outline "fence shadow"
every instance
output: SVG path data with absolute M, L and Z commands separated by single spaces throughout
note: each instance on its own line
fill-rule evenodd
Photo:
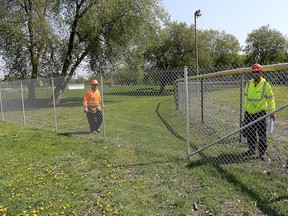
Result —
M 24 104 L 24 107 L 22 104 L 22 100 L 20 99 L 6 100 L 2 100 L 3 108 L 3 112 L 18 111 L 23 111 L 23 109 L 28 111 L 38 109 L 49 108 L 53 108 L 53 104 L 50 99 L 25 99 L 23 100 Z M 63 98 L 60 102 L 56 104 L 56 108 L 63 107 L 82 107 L 82 98 L 76 97 L 72 97 L 70 98 Z M 115 102 L 112 100 L 105 100 L 106 103 L 113 102 Z M 2 112 L 1 107 L 0 108 L 0 112 Z
M 244 183 L 240 181 L 237 177 L 230 172 L 221 167 L 221 165 L 225 165 L 235 163 L 235 164 L 246 162 L 257 159 L 254 157 L 239 157 L 239 154 L 231 153 L 222 154 L 218 156 L 213 157 L 207 156 L 202 151 L 197 154 L 200 158 L 200 159 L 190 163 L 186 166 L 190 169 L 208 164 L 215 168 L 218 174 L 220 174 L 221 178 L 227 182 L 232 185 L 238 190 L 245 193 L 250 197 L 257 202 L 257 207 L 263 212 L 268 215 L 280 216 L 284 215 L 275 210 L 271 205 L 271 201 L 261 197 L 261 195 L 254 190 L 250 188 Z M 163 117 L 159 111 L 159 108 L 162 102 L 160 102 L 156 107 L 156 112 L 158 116 L 165 126 L 169 132 L 173 134 L 174 136 L 182 141 L 186 141 L 186 139 L 177 133 L 164 117 Z M 190 146 L 196 151 L 198 148 L 190 142 Z M 279 197 L 280 200 L 285 199 L 285 197 Z
M 257 204 L 257 208 L 261 210 L 265 215 L 282 216 L 284 216 L 284 214 L 280 213 L 275 209 L 271 206 L 271 200 L 263 198 L 261 194 L 254 190 L 246 184 L 241 181 L 234 175 L 232 173 L 217 165 L 212 166 L 214 167 L 218 174 L 220 174 L 221 178 L 227 182 L 232 185 L 234 185 L 235 188 L 242 193 L 244 193 L 249 196 L 253 200 L 255 200 Z M 284 199 L 284 197 L 279 197 L 280 200 Z M 187 166 L 192 169 L 194 167 L 192 166 Z

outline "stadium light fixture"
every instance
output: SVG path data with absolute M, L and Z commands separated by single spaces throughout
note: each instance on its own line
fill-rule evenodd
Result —
M 202 14 L 201 15 L 201 10 L 196 10 L 194 14 L 194 18 L 195 32 L 195 51 L 196 67 L 196 74 L 198 77 L 198 54 L 197 39 L 197 33 L 196 22 L 197 18 L 201 16 Z

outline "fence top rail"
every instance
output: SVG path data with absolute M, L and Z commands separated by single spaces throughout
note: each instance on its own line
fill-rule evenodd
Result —
M 206 74 L 195 76 L 188 77 L 188 80 L 195 80 L 200 79 L 211 78 L 220 76 L 224 76 L 240 74 L 244 74 L 250 72 L 251 68 L 252 67 L 246 67 L 244 68 L 234 69 L 222 71 L 217 72 L 213 73 Z M 281 63 L 277 64 L 267 65 L 262 66 L 264 71 L 271 71 L 284 70 L 288 70 L 288 63 Z M 175 80 L 175 83 L 184 82 L 184 78 L 180 78 L 180 79 Z

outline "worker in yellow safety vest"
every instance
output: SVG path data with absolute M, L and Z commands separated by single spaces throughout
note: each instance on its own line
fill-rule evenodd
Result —
M 265 115 L 268 107 L 270 112 L 275 110 L 275 102 L 273 92 L 270 83 L 262 77 L 263 71 L 263 67 L 259 64 L 254 64 L 251 69 L 251 74 L 253 78 L 246 84 L 244 98 L 244 121 L 246 125 L 253 121 Z M 267 123 L 265 118 L 247 128 L 245 135 L 247 142 L 249 146 L 249 150 L 243 154 L 246 156 L 250 156 L 255 154 L 258 146 L 259 157 L 263 160 L 270 160 L 266 153 L 267 149 L 267 137 L 266 133 L 267 129 Z M 276 116 L 275 113 L 270 116 L 275 121 Z M 257 142 L 257 134 L 259 140 Z
M 102 98 L 99 90 L 98 89 L 99 84 L 97 80 L 93 79 L 90 83 L 91 87 L 92 88 L 87 91 L 86 92 L 83 99 L 83 103 L 84 111 L 86 114 L 88 121 L 91 133 L 99 133 L 100 131 L 100 127 L 103 121 L 103 118 L 101 110 Z

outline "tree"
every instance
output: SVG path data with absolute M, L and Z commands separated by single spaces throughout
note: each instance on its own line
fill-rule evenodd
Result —
M 182 76 L 182 70 L 172 70 L 178 68 L 182 68 L 185 66 L 191 66 L 194 61 L 194 52 L 193 33 L 186 23 L 168 22 L 166 27 L 159 30 L 154 36 L 151 40 L 150 46 L 146 50 L 145 54 L 145 58 L 148 63 L 146 67 L 153 75 L 153 70 L 150 68 L 156 68 L 161 69 L 162 73 L 160 73 L 160 91 L 163 92 L 166 85 L 171 83 L 180 76 Z
M 200 60 L 199 65 L 206 66 L 216 66 L 214 67 L 229 66 L 239 63 L 239 58 L 240 46 L 239 42 L 236 37 L 223 31 L 214 30 L 210 29 L 211 30 L 206 30 L 202 31 L 199 35 L 199 46 L 201 49 L 199 61 Z
M 58 6 L 59 6 L 57 2 L 50 0 L 22 0 L 16 1 L 2 0 L 0 7 L 0 14 L 1 18 L 0 25 L 0 50 L 7 67 L 10 69 L 9 74 L 17 78 L 23 79 L 24 78 L 31 78 L 29 89 L 29 98 L 31 99 L 35 98 L 35 90 L 36 82 L 35 78 L 37 78 L 40 69 L 44 67 L 44 55 L 46 55 L 46 46 L 50 39 L 53 38 L 52 29 L 48 19 L 53 20 L 54 15 L 57 11 Z
M 120 55 L 116 48 L 123 47 L 130 48 L 130 41 L 136 37 L 143 36 L 143 30 L 150 30 L 158 23 L 157 19 L 161 18 L 161 9 L 158 5 L 158 0 L 126 0 L 122 1 L 118 0 L 107 0 L 103 1 L 89 0 L 83 0 L 77 3 L 79 1 L 65 0 L 68 9 L 70 18 L 66 17 L 66 20 L 71 20 L 69 34 L 69 40 L 65 59 L 63 65 L 61 75 L 65 76 L 62 80 L 58 80 L 55 90 L 56 102 L 60 99 L 68 82 L 81 62 L 86 58 L 89 62 L 93 70 L 98 73 L 105 73 L 105 67 L 109 69 L 110 65 Z
M 56 80 L 55 93 L 56 102 L 59 102 L 67 85 L 74 74 L 78 66 L 85 60 L 89 62 L 92 69 L 96 72 L 105 72 L 104 67 L 109 67 L 109 63 L 116 59 L 120 56 L 121 52 L 117 52 L 117 48 L 127 46 L 134 37 L 145 36 L 142 32 L 146 30 L 146 34 L 153 30 L 162 18 L 162 11 L 159 5 L 159 0 L 85 0 L 63 0 L 59 1 L 49 0 L 25 0 L 13 1 L 5 0 L 0 9 L 0 15 L 5 18 L 0 24 L 0 36 L 1 40 L 4 44 L 0 49 L 5 51 L 3 56 L 9 58 L 12 63 L 17 61 L 14 59 L 15 53 L 22 57 L 20 62 L 15 70 L 22 68 L 20 65 L 25 63 L 25 70 L 20 72 L 26 76 L 29 74 L 32 79 L 38 76 L 39 67 L 44 60 L 42 69 L 47 68 L 52 71 L 54 76 L 62 75 Z M 8 43 L 10 39 L 9 34 L 12 34 L 6 29 L 7 24 L 15 32 L 12 38 L 12 42 Z M 13 41 L 22 41 L 12 47 Z M 27 61 L 27 52 L 30 61 Z M 14 54 L 8 55 L 9 51 Z M 30 68 L 32 68 L 32 73 L 30 74 Z M 27 43 L 27 38 L 30 39 Z
M 194 38 L 193 33 L 189 28 L 186 23 L 182 23 L 172 22 L 173 23 L 168 23 L 166 27 L 162 29 L 154 35 L 152 42 L 145 52 L 145 57 L 149 62 L 151 67 L 155 67 L 165 69 L 181 67 L 191 65 L 191 60 L 193 61 L 194 46 L 193 39 Z
M 256 62 L 262 64 L 273 64 L 281 62 L 287 60 L 287 53 L 288 41 L 286 37 L 280 32 L 274 29 L 271 29 L 269 25 L 267 25 L 255 30 L 248 34 L 246 41 L 246 45 L 244 50 L 247 56 L 247 64 L 252 64 Z
M 192 68 L 196 68 L 195 53 L 195 33 L 193 24 L 190 28 L 184 23 L 171 22 L 167 24 L 165 28 L 156 33 L 154 38 L 144 54 L 149 64 L 150 68 L 156 67 L 164 70 L 165 72 L 161 73 L 162 78 L 160 90 L 164 91 L 165 86 L 181 76 L 182 76 L 182 70 L 170 70 L 177 68 L 182 68 L 185 66 Z M 207 67 L 216 66 L 230 66 L 234 64 L 238 64 L 242 62 L 239 55 L 240 49 L 240 45 L 237 39 L 233 35 L 225 33 L 224 31 L 220 32 L 215 30 L 197 30 L 198 40 L 199 61 L 199 65 Z

